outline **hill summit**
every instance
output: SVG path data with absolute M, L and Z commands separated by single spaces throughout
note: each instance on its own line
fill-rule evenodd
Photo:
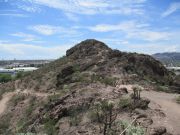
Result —
M 67 57 L 73 55 L 78 57 L 79 58 L 88 57 L 86 56 L 95 55 L 99 55 L 97 54 L 107 51 L 111 50 L 110 49 L 110 48 L 102 42 L 98 41 L 94 39 L 89 39 L 84 41 L 83 41 L 80 43 L 71 48 L 72 49 L 67 50 L 66 55 Z

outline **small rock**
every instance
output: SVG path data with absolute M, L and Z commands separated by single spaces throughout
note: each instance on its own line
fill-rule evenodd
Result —
M 157 127 L 155 127 L 150 130 L 150 135 L 164 135 L 167 131 L 165 127 L 161 126 Z
M 89 132 L 86 130 L 82 130 L 78 131 L 78 133 L 83 134 Z
M 145 117 L 147 117 L 146 112 L 143 110 L 136 108 L 134 111 L 134 113 L 138 115 L 138 118 Z
M 170 133 L 169 133 L 165 133 L 162 135 L 174 135 Z
M 153 120 L 150 118 L 141 118 L 136 121 L 142 126 L 145 127 L 147 127 L 153 123 Z
M 127 88 L 123 87 L 124 88 L 120 88 L 120 91 L 124 94 L 128 94 L 128 92 Z

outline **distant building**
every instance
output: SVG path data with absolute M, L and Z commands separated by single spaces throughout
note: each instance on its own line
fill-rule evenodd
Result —
M 16 68 L 9 69 L 5 69 L 1 68 L 0 71 L 0 73 L 15 74 L 18 72 L 27 72 L 36 70 L 39 68 L 33 67 L 18 67 Z

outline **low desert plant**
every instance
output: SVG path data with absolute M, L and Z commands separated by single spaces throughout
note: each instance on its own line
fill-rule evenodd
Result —
M 12 113 L 8 113 L 4 115 L 3 115 L 0 120 L 0 134 L 8 133 L 8 130 L 10 126 L 10 122 L 12 115 Z
M 120 109 L 126 108 L 131 106 L 132 102 L 131 104 L 131 99 L 130 98 L 126 98 L 122 97 L 124 98 L 120 98 L 118 105 Z
M 36 106 L 35 100 L 36 102 L 36 97 L 34 96 L 32 96 L 29 101 L 29 104 L 26 110 L 26 115 L 27 117 L 31 115 Z
M 70 119 L 70 125 L 73 126 L 78 126 L 82 119 L 82 117 L 79 113 L 78 115 L 71 116 Z
M 162 85 L 158 85 L 157 87 L 156 85 L 156 89 L 157 91 L 168 92 L 168 90 L 169 90 L 167 86 Z
M 10 101 L 11 102 L 9 102 L 11 106 L 15 106 L 20 102 L 24 100 L 25 100 L 25 95 L 18 94 L 14 96 L 13 96 Z
M 55 127 L 56 123 L 53 119 L 49 118 L 48 117 L 45 121 L 44 128 L 45 133 L 49 135 L 57 135 L 57 131 Z
M 125 129 L 124 135 L 144 135 L 145 134 L 145 130 L 142 128 L 138 126 L 134 126 L 133 123 L 131 124 L 125 121 L 120 121 L 118 124 L 122 130 L 123 132 Z
M 106 77 L 99 75 L 94 74 L 92 75 L 91 76 L 91 82 L 100 82 L 106 85 L 115 86 L 116 82 L 117 82 L 117 78 L 113 77 Z

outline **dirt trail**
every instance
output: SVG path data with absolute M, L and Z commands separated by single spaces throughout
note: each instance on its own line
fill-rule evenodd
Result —
M 151 91 L 144 91 L 141 93 L 142 97 L 145 97 L 151 100 L 152 101 L 149 106 L 150 108 L 155 109 L 160 109 L 165 113 L 166 117 L 163 119 L 159 119 L 155 117 L 154 119 L 155 123 L 153 124 L 161 125 L 166 127 L 168 131 L 174 134 L 180 134 L 180 105 L 175 102 L 175 98 L 179 95 L 177 94 L 173 94 L 161 92 Z
M 8 92 L 10 93 L 5 93 L 2 97 L 2 99 L 0 101 L 0 117 L 1 115 L 4 111 L 6 108 L 7 103 L 12 97 L 15 93 L 16 92 Z
M 4 112 L 7 107 L 7 104 L 10 99 L 16 94 L 20 94 L 31 95 L 39 97 L 46 97 L 50 95 L 54 95 L 53 94 L 43 93 L 38 92 L 34 92 L 26 90 L 22 91 L 17 89 L 16 91 L 12 92 L 10 92 L 3 94 L 2 99 L 0 101 L 0 116 L 1 116 L 3 112 Z
M 180 105 L 176 103 L 175 98 L 176 100 L 176 97 L 180 96 L 180 94 L 176 94 L 160 92 L 152 91 L 152 90 L 150 91 L 142 91 L 141 93 L 141 97 L 143 97 L 147 98 L 151 101 L 149 105 L 150 108 L 153 109 L 157 109 L 162 110 L 165 115 L 166 115 L 164 118 L 157 116 L 152 117 L 153 121 L 153 125 L 156 126 L 165 126 L 169 132 L 173 133 L 175 135 L 180 135 Z M 133 85 L 119 85 L 118 88 L 126 87 L 130 93 L 132 93 L 132 89 Z

